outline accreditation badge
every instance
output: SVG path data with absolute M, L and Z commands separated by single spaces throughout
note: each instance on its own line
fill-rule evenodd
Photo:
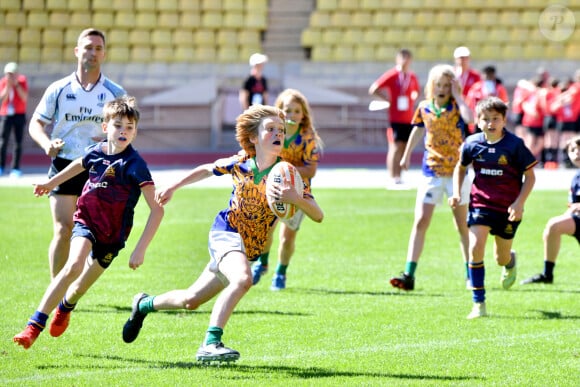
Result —
M 409 98 L 406 96 L 399 96 L 397 99 L 397 110 L 401 111 L 405 111 L 409 110 L 410 105 L 409 102 Z

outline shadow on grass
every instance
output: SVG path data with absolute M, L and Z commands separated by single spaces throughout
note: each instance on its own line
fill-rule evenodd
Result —
M 387 378 L 392 378 L 404 380 L 467 381 L 484 380 L 480 377 L 471 375 L 461 376 L 433 375 L 416 375 L 408 373 L 399 373 L 352 371 L 339 371 L 318 367 L 305 367 L 258 365 L 248 365 L 233 363 L 228 363 L 209 365 L 199 362 L 174 362 L 160 361 L 132 358 L 125 358 L 120 356 L 110 355 L 105 356 L 85 354 L 77 354 L 76 357 L 95 359 L 99 362 L 84 366 L 78 364 L 69 366 L 61 364 L 55 365 L 43 365 L 37 368 L 42 369 L 63 369 L 69 367 L 77 370 L 84 368 L 89 369 L 102 368 L 107 369 L 126 368 L 126 364 L 120 364 L 116 366 L 109 366 L 102 364 L 102 361 L 111 361 L 135 364 L 153 369 L 206 369 L 218 367 L 231 371 L 251 374 L 253 378 L 259 377 L 259 373 L 263 374 L 265 378 L 271 379 L 273 373 L 281 378 L 311 379 L 333 377 L 361 377 L 382 379 Z M 228 379 L 229 374 L 221 374 L 221 379 Z M 240 375 L 231 375 L 231 379 L 238 379 Z
M 574 290 L 554 289 L 550 289 L 545 286 L 541 286 L 543 287 L 528 287 L 525 289 L 520 288 L 522 287 L 517 288 L 518 293 L 519 292 L 527 292 L 538 293 L 542 292 L 549 293 L 553 293 L 574 294 L 580 294 L 580 290 Z
M 580 319 L 580 316 L 564 315 L 563 316 L 561 312 L 555 312 L 540 310 L 532 310 L 532 311 L 540 313 L 543 319 L 552 320 L 576 320 Z
M 127 313 L 128 318 L 132 310 L 130 306 L 127 307 L 115 305 L 97 305 L 98 309 L 84 308 L 75 309 L 75 313 L 96 313 L 101 314 L 106 311 L 115 311 L 115 313 Z M 293 316 L 310 316 L 311 314 L 283 311 L 261 310 L 235 310 L 233 314 L 240 315 L 270 315 Z M 182 315 L 186 316 L 191 314 L 196 315 L 210 315 L 212 311 L 210 310 L 201 311 L 180 309 L 178 310 L 166 310 L 155 312 L 155 314 L 163 314 Z
M 441 294 L 414 292 L 405 291 L 396 289 L 391 291 L 374 292 L 368 291 L 354 291 L 333 289 L 297 288 L 296 291 L 311 294 L 322 294 L 345 295 L 352 295 L 357 296 L 361 295 L 372 296 L 395 296 L 418 297 L 444 297 L 445 295 Z

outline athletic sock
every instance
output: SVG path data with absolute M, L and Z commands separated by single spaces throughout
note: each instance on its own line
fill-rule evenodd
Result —
M 72 312 L 76 306 L 76 303 L 74 304 L 69 303 L 66 299 L 67 298 L 63 298 L 59 304 L 58 307 L 61 312 L 68 313 Z
M 221 342 L 221 340 L 223 333 L 223 329 L 219 327 L 215 326 L 210 326 L 206 332 L 205 345 L 216 344 Z
M 259 262 L 260 262 L 262 266 L 268 266 L 269 258 L 269 252 L 265 252 L 259 256 Z
M 417 262 L 407 261 L 405 267 L 405 274 L 406 274 L 411 277 L 414 278 L 414 276 L 417 266 Z
M 45 328 L 48 317 L 48 314 L 43 313 L 39 311 L 35 311 L 35 312 L 31 317 L 29 320 L 27 325 L 32 325 L 39 329 L 41 331 Z
M 555 266 L 555 262 L 544 261 L 544 276 L 548 278 L 553 278 L 553 271 Z
M 282 275 L 286 275 L 286 270 L 287 272 L 288 265 L 283 265 L 279 263 L 277 266 L 276 270 L 276 274 Z
M 143 314 L 147 314 L 155 311 L 153 304 L 155 296 L 148 296 L 144 298 L 139 302 L 138 307 L 139 312 Z
M 485 276 L 485 272 L 484 261 L 477 263 L 470 262 L 469 265 L 470 276 L 472 285 L 473 297 L 473 301 L 477 303 L 485 302 L 485 289 L 484 284 Z

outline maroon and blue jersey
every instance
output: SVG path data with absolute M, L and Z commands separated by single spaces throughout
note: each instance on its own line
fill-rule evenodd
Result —
M 105 141 L 89 147 L 82 160 L 83 167 L 88 171 L 89 177 L 77 202 L 77 209 L 74 215 L 74 221 L 84 224 L 89 228 L 98 242 L 105 244 L 123 244 L 127 239 L 133 226 L 134 210 L 141 194 L 141 187 L 154 184 L 149 170 L 146 163 L 132 146 L 128 146 L 123 152 L 113 155 L 108 155 L 102 150 L 108 146 Z
M 466 138 L 461 150 L 461 163 L 464 167 L 472 163 L 475 174 L 471 190 L 470 201 L 470 208 L 484 208 L 505 213 L 519 195 L 523 184 L 523 173 L 536 165 L 537 161 L 531 152 L 525 145 L 522 139 L 504 129 L 502 139 L 493 144 L 487 142 L 483 133 L 476 133 Z

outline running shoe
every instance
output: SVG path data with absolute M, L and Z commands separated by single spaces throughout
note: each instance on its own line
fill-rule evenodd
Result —
M 278 291 L 282 290 L 286 288 L 286 275 L 279 274 L 275 274 L 274 278 L 273 276 L 272 284 L 270 288 L 273 291 Z
M 405 273 L 401 273 L 401 275 L 397 277 L 394 277 L 390 279 L 390 283 L 393 287 L 401 289 L 407 291 L 413 290 L 414 288 L 414 277 L 412 277 Z
M 553 277 L 548 277 L 546 276 L 542 273 L 540 273 L 521 281 L 520 284 L 524 285 L 527 284 L 539 283 L 552 284 L 553 282 Z
M 214 362 L 227 362 L 234 361 L 238 360 L 240 356 L 239 352 L 230 348 L 223 346 L 225 345 L 221 342 L 212 344 L 203 345 L 197 350 L 196 357 L 197 360 L 205 363 Z
M 468 316 L 467 315 L 467 319 L 474 319 L 487 316 L 486 310 L 486 306 L 485 302 L 481 302 L 483 303 L 474 303 L 472 310 Z
M 62 312 L 58 306 L 49 326 L 49 331 L 50 335 L 54 337 L 58 337 L 63 334 L 68 327 L 71 315 L 71 312 Z
M 139 305 L 140 301 L 149 295 L 144 293 L 140 293 L 135 295 L 133 300 L 131 316 L 124 325 L 122 335 L 124 342 L 129 343 L 133 342 L 138 336 L 144 320 L 147 315 L 139 312 Z
M 30 348 L 37 338 L 42 331 L 34 325 L 27 325 L 24 331 L 14 336 L 13 341 L 19 345 L 26 349 Z
M 255 285 L 260 281 L 262 275 L 266 273 L 268 269 L 268 265 L 262 265 L 262 263 L 260 262 L 256 262 L 252 267 L 252 284 Z
M 512 268 L 503 267 L 502 274 L 500 281 L 503 289 L 507 290 L 511 288 L 515 282 L 517 276 L 517 272 L 516 255 L 515 251 L 511 251 L 510 255 L 513 259 L 514 265 Z

